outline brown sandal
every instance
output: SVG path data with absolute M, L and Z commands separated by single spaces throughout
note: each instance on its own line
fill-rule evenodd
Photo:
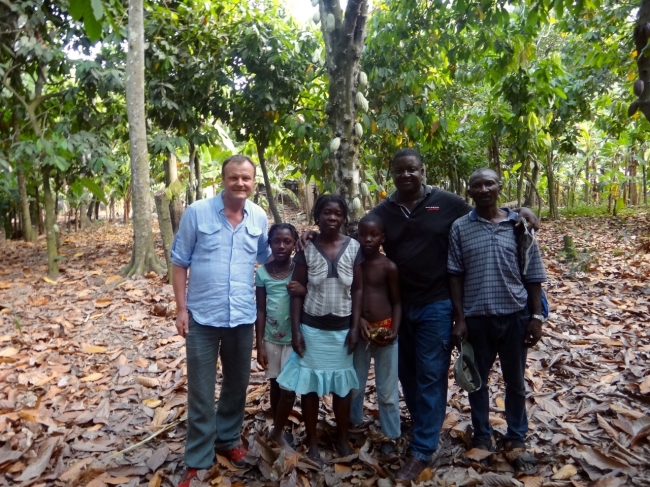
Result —
M 416 480 L 425 468 L 429 466 L 430 462 L 423 460 L 411 455 L 407 460 L 403 467 L 399 470 L 395 478 L 397 481 L 404 482 L 410 482 Z

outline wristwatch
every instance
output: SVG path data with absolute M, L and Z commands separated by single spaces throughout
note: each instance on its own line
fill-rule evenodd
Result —
M 547 320 L 546 319 L 543 315 L 539 314 L 532 314 L 531 317 L 531 319 L 536 319 L 543 323 Z

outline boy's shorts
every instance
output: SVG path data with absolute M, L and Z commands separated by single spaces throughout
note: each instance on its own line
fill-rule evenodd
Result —
M 265 341 L 264 344 L 268 360 L 268 369 L 264 372 L 267 379 L 275 379 L 279 376 L 281 371 L 289 357 L 292 351 L 292 346 L 289 344 L 285 345 L 281 345 Z

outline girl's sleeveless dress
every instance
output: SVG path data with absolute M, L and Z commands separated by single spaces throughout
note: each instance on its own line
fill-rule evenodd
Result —
M 302 358 L 293 351 L 277 380 L 283 388 L 294 391 L 299 394 L 316 393 L 319 397 L 331 393 L 344 397 L 352 390 L 359 387 L 352 354 L 348 354 L 348 348 L 345 344 L 350 325 L 352 304 L 351 299 L 351 289 L 354 266 L 360 265 L 363 260 L 358 241 L 348 238 L 337 256 L 332 262 L 311 240 L 303 252 L 296 254 L 294 261 L 307 265 L 308 271 L 307 295 L 304 302 L 301 329 L 306 348 Z

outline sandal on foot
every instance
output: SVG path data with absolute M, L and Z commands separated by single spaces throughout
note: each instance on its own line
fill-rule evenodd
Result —
M 531 475 L 537 473 L 536 458 L 526 451 L 525 443 L 521 442 L 506 442 L 504 454 L 506 459 L 514 469 L 517 475 Z

